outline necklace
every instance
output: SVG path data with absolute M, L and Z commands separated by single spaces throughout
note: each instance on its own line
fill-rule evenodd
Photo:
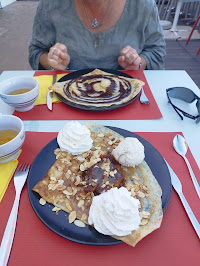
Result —
M 87 17 L 89 24 L 91 27 L 91 28 L 95 29 L 101 27 L 109 9 L 111 2 L 111 0 L 108 1 L 105 11 L 104 15 L 103 15 L 101 20 L 99 23 L 98 20 L 99 19 L 95 18 L 92 20 L 92 19 L 88 12 L 87 11 L 85 4 L 85 0 L 82 1 L 82 2 L 85 14 L 86 18 Z
M 98 40 L 97 42 L 98 37 L 96 33 L 95 36 L 96 34 L 95 38 L 93 35 L 91 35 L 94 43 L 93 44 L 94 48 L 96 49 L 98 46 Z

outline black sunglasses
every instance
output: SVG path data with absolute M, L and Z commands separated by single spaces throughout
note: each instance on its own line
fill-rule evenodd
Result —
M 191 90 L 187 88 L 183 87 L 173 87 L 171 88 L 166 89 L 167 97 L 168 97 L 168 101 L 172 106 L 176 112 L 180 117 L 183 121 L 183 116 L 196 120 L 196 124 L 200 122 L 200 98 Z M 173 104 L 170 98 L 176 98 L 188 103 L 191 103 L 197 100 L 196 105 L 198 113 L 198 115 L 196 116 L 190 114 L 179 108 Z M 182 114 L 182 115 L 180 114 L 181 112 Z

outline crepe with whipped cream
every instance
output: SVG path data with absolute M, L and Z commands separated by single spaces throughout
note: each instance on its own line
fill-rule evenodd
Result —
M 120 105 L 126 103 L 130 101 L 139 94 L 141 90 L 144 85 L 144 82 L 136 78 L 130 78 L 113 74 L 97 69 L 87 74 L 78 77 L 74 79 L 68 80 L 64 82 L 58 82 L 48 88 L 54 91 L 59 94 L 63 97 L 70 102 L 83 106 L 94 107 L 106 107 L 114 105 Z
M 36 184 L 33 190 L 38 193 L 43 199 L 52 204 L 59 210 L 61 209 L 69 213 L 69 222 L 72 223 L 76 218 L 87 224 L 91 205 L 93 201 L 93 198 L 109 190 L 122 187 L 126 188 L 134 199 L 139 200 L 139 210 L 140 222 L 138 230 L 133 230 L 130 234 L 123 236 L 112 235 L 113 238 L 119 239 L 132 246 L 134 246 L 143 238 L 156 229 L 160 227 L 163 215 L 162 210 L 162 203 L 161 198 L 162 192 L 158 183 L 147 164 L 144 160 L 138 165 L 134 167 L 122 166 L 113 156 L 113 151 L 124 139 L 121 135 L 105 127 L 95 124 L 87 122 L 86 125 L 90 131 L 93 142 L 90 150 L 81 154 L 73 155 L 69 152 L 62 151 L 59 149 L 55 150 L 56 158 L 57 159 L 44 178 L 40 182 Z

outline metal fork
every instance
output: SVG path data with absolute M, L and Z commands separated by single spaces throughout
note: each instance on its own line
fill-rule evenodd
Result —
M 53 90 L 49 90 L 47 93 L 47 106 L 49 110 L 52 110 L 52 104 Z M 56 84 L 57 75 L 53 75 L 53 77 L 52 86 L 55 82 Z
M 23 187 L 27 178 L 30 167 L 30 164 L 21 164 L 17 169 L 14 176 L 14 183 L 16 194 L 14 203 L 7 224 L 2 241 L 0 249 L 0 266 L 6 266 L 8 261 L 13 241 L 15 232 L 19 204 L 20 196 Z
M 147 97 L 144 92 L 143 88 L 142 87 L 140 98 L 140 102 L 146 104 L 150 104 L 150 103 Z

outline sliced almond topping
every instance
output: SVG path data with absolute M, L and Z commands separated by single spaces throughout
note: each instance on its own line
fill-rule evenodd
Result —
M 69 196 L 73 194 L 67 191 L 68 190 L 63 190 L 62 193 Z
M 131 190 L 131 196 L 135 196 L 135 191 L 133 187 Z
M 134 185 L 134 189 L 136 193 L 137 192 L 139 191 L 139 186 L 138 185 Z
M 72 207 L 71 206 L 67 201 L 66 205 L 67 209 L 71 211 L 72 211 Z
M 84 157 L 80 156 L 79 157 L 78 155 L 77 160 L 82 161 L 86 160 L 85 159 Z
M 147 187 L 143 185 L 142 187 L 145 192 L 148 192 L 148 188 Z
M 54 186 L 56 189 L 55 184 L 49 184 L 48 187 L 49 190 L 53 190 Z
M 72 193 L 72 187 L 67 187 L 67 191 L 71 193 Z
M 78 186 L 81 180 L 79 174 L 77 177 L 76 175 L 76 180 L 75 185 Z
M 145 198 L 145 194 L 141 191 L 140 192 L 139 190 L 137 195 L 141 198 Z
M 56 184 L 58 182 L 56 180 L 52 180 L 51 179 L 50 184 Z
M 56 182 L 58 182 L 58 185 L 63 185 L 64 181 L 65 180 L 60 179 Z
M 92 182 L 91 184 L 93 187 L 97 185 L 95 182 Z
M 64 199 L 59 199 L 58 201 L 59 203 L 63 203 L 64 201 Z
M 53 176 L 52 177 L 51 175 L 50 180 L 54 181 L 57 181 L 55 177 Z
M 41 205 L 45 205 L 46 204 L 46 200 L 45 200 L 42 198 L 40 198 L 39 202 Z
M 70 174 L 66 173 L 65 174 L 66 179 L 69 179 L 70 178 Z
M 81 164 L 80 167 L 80 171 L 84 171 L 85 169 L 85 168 L 84 164 Z
M 57 187 L 57 191 L 58 189 L 60 191 L 65 189 L 67 187 L 65 185 L 61 185 Z
M 81 217 L 81 220 L 86 221 L 88 217 L 87 218 L 87 214 L 84 213 Z
M 68 220 L 69 218 L 69 223 L 75 222 L 74 221 L 76 218 L 76 211 L 72 211 L 69 215 Z
M 133 177 L 132 175 L 132 178 L 138 181 L 140 180 L 140 178 L 134 175 Z
M 72 193 L 72 195 L 76 195 L 77 191 L 77 189 L 74 189 Z
M 85 158 L 86 156 L 87 158 L 88 153 L 86 152 L 80 155 Z
M 148 218 L 150 215 L 150 213 L 146 211 L 142 211 L 142 213 L 141 213 L 143 218 Z
M 58 207 L 54 207 L 52 210 L 53 212 L 57 212 L 61 210 L 62 209 Z
M 86 226 L 84 222 L 83 224 L 83 222 L 79 220 L 75 220 L 74 223 L 76 226 L 81 227 L 85 227 Z
M 56 155 L 56 159 L 60 159 L 59 158 L 61 155 L 61 153 L 59 153 Z
M 80 200 L 78 204 L 78 207 L 82 207 L 84 204 L 84 200 Z
M 146 219 L 142 219 L 141 223 L 139 224 L 142 225 L 142 226 L 147 224 L 148 222 L 148 220 Z
M 56 148 L 58 149 L 54 150 L 54 153 L 57 154 L 61 151 L 60 148 Z

